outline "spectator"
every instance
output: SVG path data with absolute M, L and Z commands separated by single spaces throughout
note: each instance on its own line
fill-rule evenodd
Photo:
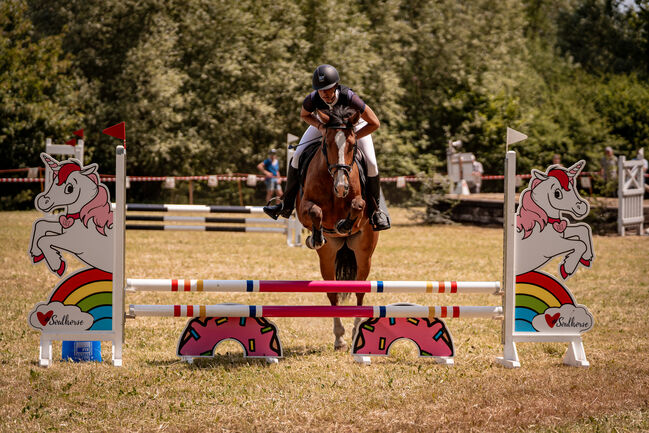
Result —
M 552 158 L 552 165 L 557 165 L 562 167 L 561 160 L 561 155 L 559 154 L 554 154 Z
M 472 179 L 469 183 L 469 189 L 471 193 L 480 193 L 482 179 L 483 171 L 483 165 L 478 161 L 474 159 L 472 167 Z
M 263 162 L 259 163 L 257 167 L 261 173 L 265 176 L 266 194 L 266 202 L 268 203 L 274 195 L 278 197 L 282 195 L 281 182 L 279 178 L 279 161 L 278 161 L 275 149 L 271 149 L 268 154 L 268 157 Z
M 614 155 L 613 150 L 609 145 L 605 149 L 605 153 L 600 162 L 601 165 L 600 174 L 603 178 L 604 184 L 604 194 L 606 195 L 610 194 L 614 195 L 617 188 L 617 172 L 618 160 L 616 156 Z

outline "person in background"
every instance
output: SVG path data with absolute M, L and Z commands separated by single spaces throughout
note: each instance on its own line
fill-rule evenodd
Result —
M 561 155 L 559 154 L 554 154 L 552 158 L 552 165 L 555 165 L 562 166 L 561 161 Z
M 480 193 L 481 186 L 482 180 L 482 176 L 484 172 L 483 165 L 478 161 L 474 159 L 472 167 L 472 180 L 471 185 L 469 185 L 471 193 L 476 193 L 476 194 Z
M 616 156 L 614 155 L 613 150 L 610 146 L 607 146 L 603 157 L 601 158 L 600 163 L 601 167 L 600 172 L 604 182 L 604 194 L 609 194 L 616 195 L 617 185 L 617 170 L 618 160 Z
M 279 161 L 278 161 L 275 149 L 271 149 L 268 154 L 268 157 L 263 162 L 259 163 L 257 167 L 261 173 L 265 176 L 266 194 L 266 203 L 274 196 L 280 197 L 282 193 L 281 182 L 279 176 Z

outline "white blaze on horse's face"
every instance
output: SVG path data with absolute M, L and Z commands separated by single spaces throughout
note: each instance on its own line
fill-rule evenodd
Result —
M 346 197 L 349 191 L 349 185 L 344 170 L 336 170 L 334 181 L 334 190 L 335 194 L 338 198 L 342 198 Z M 342 130 L 337 130 L 334 140 L 338 148 L 338 164 L 345 165 L 345 154 L 347 138 Z

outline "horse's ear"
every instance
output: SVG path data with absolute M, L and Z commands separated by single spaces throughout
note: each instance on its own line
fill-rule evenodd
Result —
M 328 124 L 330 119 L 330 116 L 325 112 L 321 110 L 316 110 L 316 113 L 317 115 L 324 124 Z
M 348 120 L 348 122 L 352 125 L 353 125 L 357 124 L 361 117 L 361 115 L 360 111 L 355 111 L 355 112 Z
M 585 160 L 581 160 L 579 161 L 569 168 L 567 170 L 569 176 L 574 178 L 575 177 L 581 172 L 585 165 Z

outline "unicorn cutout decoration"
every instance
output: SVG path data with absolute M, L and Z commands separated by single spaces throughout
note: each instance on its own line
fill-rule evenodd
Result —
M 563 259 L 559 265 L 559 273 L 562 279 L 566 280 L 575 273 L 579 266 L 590 267 L 594 258 L 591 229 L 586 223 L 571 223 L 564 215 L 580 220 L 588 215 L 590 207 L 587 201 L 583 200 L 579 194 L 575 181 L 585 165 L 585 161 L 581 160 L 567 169 L 557 165 L 552 165 L 544 172 L 533 169 L 529 187 L 521 194 L 516 226 L 517 234 L 516 275 L 520 275 L 540 268 L 555 257 L 562 255 Z
M 56 209 L 62 210 L 55 221 L 50 215 L 34 221 L 30 244 L 29 253 L 34 264 L 45 260 L 50 271 L 62 277 L 66 269 L 66 264 L 60 252 L 66 251 L 87 265 L 112 274 L 113 239 L 111 235 L 113 223 L 113 216 L 107 188 L 99 182 L 98 167 L 96 163 L 84 167 L 76 158 L 59 162 L 48 154 L 40 153 L 47 170 L 52 171 L 51 184 L 46 186 L 46 190 L 35 198 L 35 207 L 46 214 Z

